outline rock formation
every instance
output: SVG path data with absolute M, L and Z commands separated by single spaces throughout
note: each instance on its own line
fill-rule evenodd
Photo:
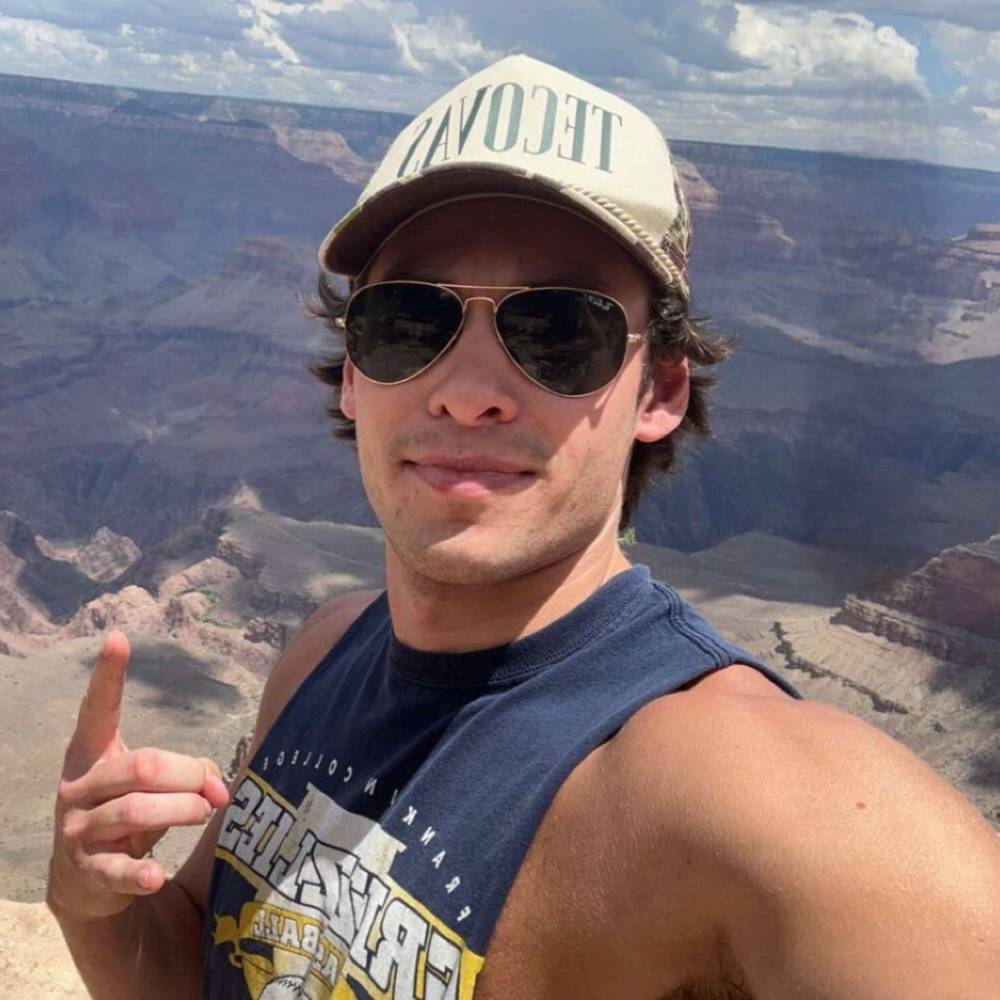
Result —
M 65 615 L 82 602 L 99 592 L 99 585 L 74 565 L 62 559 L 51 558 L 40 548 L 33 533 L 23 520 L 10 511 L 0 511 L 0 588 L 0 628 L 7 627 L 23 632 L 46 631 L 40 623 L 43 617 L 50 616 L 57 618 Z
M 845 600 L 841 611 L 834 617 L 833 622 L 886 637 L 893 642 L 923 650 L 942 660 L 982 668 L 992 668 L 1000 671 L 1000 642 L 985 639 L 974 633 L 946 625 L 850 595 Z
M 963 544 L 946 549 L 917 570 L 891 582 L 870 595 L 871 600 L 941 625 L 950 626 L 1000 641 L 1000 533 L 983 542 Z
M 35 539 L 40 551 L 49 558 L 72 563 L 93 581 L 108 582 L 116 578 L 133 566 L 142 553 L 130 538 L 117 534 L 103 525 L 91 537 L 79 546 L 56 544 L 37 535 Z
M 948 548 L 914 571 L 890 581 L 862 596 L 848 594 L 834 622 L 885 637 L 896 643 L 923 650 L 943 660 L 984 670 L 992 669 L 1000 673 L 1000 537 L 999 533 L 980 543 L 968 543 Z

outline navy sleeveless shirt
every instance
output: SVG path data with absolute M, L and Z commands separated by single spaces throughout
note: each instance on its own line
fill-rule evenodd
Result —
M 650 578 L 648 567 L 637 565 L 615 576 L 569 613 L 538 631 L 504 646 L 468 653 L 429 653 L 406 646 L 394 637 L 384 592 L 361 614 L 294 694 L 253 758 L 226 811 L 216 852 L 204 925 L 204 998 L 288 999 L 469 1000 L 502 906 L 546 809 L 571 770 L 648 702 L 734 661 L 750 664 L 795 698 L 803 696 L 776 672 L 724 639 L 669 587 Z

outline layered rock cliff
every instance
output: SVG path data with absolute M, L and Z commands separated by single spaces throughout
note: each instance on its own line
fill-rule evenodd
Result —
M 869 631 L 905 645 L 924 650 L 942 659 L 957 663 L 1000 671 L 1000 537 L 999 533 L 982 542 L 962 544 L 945 550 L 922 566 L 869 592 L 864 597 L 849 594 L 835 620 L 862 631 Z

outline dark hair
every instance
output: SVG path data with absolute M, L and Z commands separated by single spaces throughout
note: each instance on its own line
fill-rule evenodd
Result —
M 716 365 L 726 360 L 732 352 L 732 344 L 727 338 L 708 332 L 703 325 L 705 320 L 690 317 L 687 300 L 677 295 L 658 295 L 651 302 L 651 324 L 640 389 L 640 395 L 652 385 L 654 362 L 661 360 L 679 361 L 686 356 L 691 366 L 689 404 L 685 415 L 677 430 L 653 443 L 635 442 L 630 458 L 619 522 L 619 531 L 630 525 L 640 498 L 655 474 L 668 475 L 675 472 L 679 441 L 689 433 L 705 438 L 710 435 L 708 389 L 719 381 L 716 377 L 698 370 Z M 325 413 L 334 421 L 333 436 L 341 440 L 355 442 L 355 424 L 342 411 L 339 404 L 344 368 L 343 331 L 335 322 L 343 315 L 347 299 L 330 284 L 325 273 L 320 271 L 317 288 L 318 301 L 305 301 L 301 304 L 307 313 L 325 322 L 334 339 L 334 350 L 323 359 L 307 364 L 309 372 L 332 389 Z

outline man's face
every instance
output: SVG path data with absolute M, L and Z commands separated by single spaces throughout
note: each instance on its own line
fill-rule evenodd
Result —
M 536 386 L 509 360 L 495 333 L 490 302 L 470 301 L 460 336 L 450 350 L 422 374 L 397 386 L 373 383 L 346 361 L 340 407 L 356 424 L 360 468 L 368 497 L 394 554 L 409 570 L 443 583 L 488 584 L 516 578 L 615 538 L 628 459 L 634 440 L 653 441 L 672 431 L 682 419 L 687 400 L 687 365 L 661 366 L 654 386 L 639 397 L 644 343 L 631 341 L 622 370 L 606 388 L 585 397 L 563 398 Z M 485 197 L 444 205 L 424 213 L 394 235 L 372 262 L 361 284 L 391 279 L 412 279 L 473 286 L 460 296 L 504 296 L 481 286 L 564 285 L 606 292 L 624 305 L 632 332 L 642 332 L 649 322 L 649 291 L 641 269 L 613 239 L 585 220 L 553 206 L 512 198 Z M 447 463 L 469 463 L 501 466 L 505 471 L 457 471 Z

